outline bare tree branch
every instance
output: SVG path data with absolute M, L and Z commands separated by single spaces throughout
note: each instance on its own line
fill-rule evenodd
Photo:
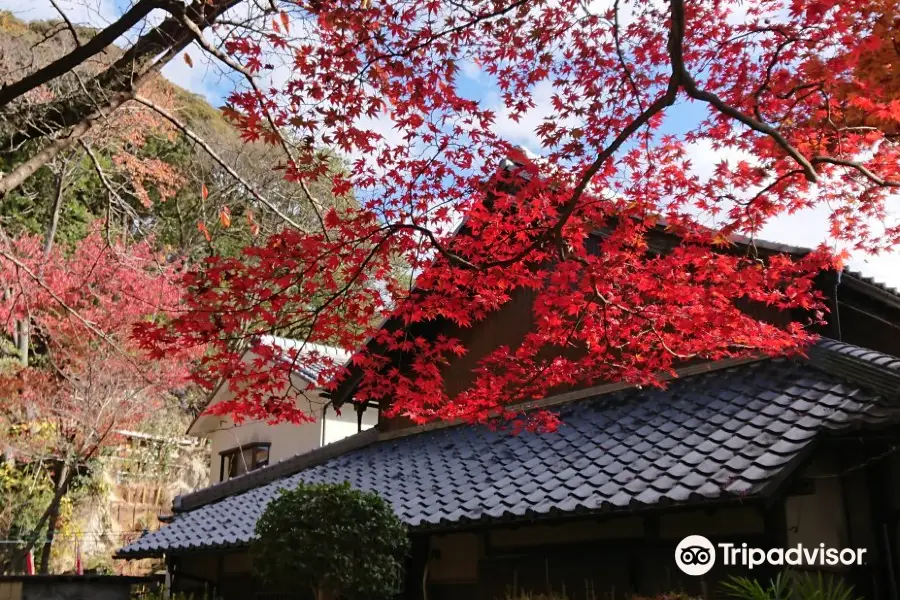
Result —
M 189 21 L 200 31 L 212 25 L 221 14 L 244 0 L 195 0 L 187 7 L 177 2 L 169 6 L 173 14 L 141 37 L 114 63 L 100 74 L 87 82 L 87 92 L 36 105 L 29 105 L 8 113 L 0 113 L 3 126 L 0 130 L 0 149 L 16 148 L 24 142 L 52 135 L 94 117 L 98 111 L 96 106 L 115 108 L 121 105 L 121 100 L 113 107 L 115 99 L 124 95 L 130 98 L 141 85 L 154 76 L 173 58 L 193 41 L 194 33 L 185 26 L 184 21 Z
M 613 36 L 617 55 L 624 72 L 640 109 L 644 110 L 643 104 L 639 90 L 633 77 L 632 71 L 626 60 L 621 44 L 620 34 L 619 13 L 619 0 L 615 0 L 613 10 L 614 15 L 613 28 Z
M 51 0 L 54 6 L 68 25 L 78 47 L 43 67 L 17 81 L 3 87 L 0 91 L 0 108 L 19 98 L 28 92 L 70 71 L 90 58 L 102 52 L 118 38 L 143 19 L 154 9 L 164 5 L 160 0 L 140 0 L 116 21 L 98 33 L 83 45 L 79 41 L 74 27 L 61 9 Z
M 56 0 L 49 0 L 51 4 L 58 13 L 65 23 L 72 36 L 75 44 L 78 48 L 82 45 L 75 27 L 67 15 L 59 6 Z
M 198 45 L 221 62 L 244 76 L 255 93 L 257 100 L 264 96 L 259 88 L 255 78 L 252 73 L 232 58 L 212 45 L 203 36 L 202 31 L 188 20 L 184 19 L 185 26 L 192 32 Z M 328 238 L 327 230 L 321 212 L 324 206 L 311 192 L 306 182 L 301 177 L 298 182 L 314 212 L 324 235 Z M 261 108 L 271 129 L 278 137 L 280 144 L 288 159 L 294 166 L 298 164 L 294 154 L 268 110 L 261 104 Z
M 98 159 L 90 146 L 84 139 L 78 141 L 84 149 L 91 161 L 95 171 L 109 195 L 110 200 L 114 198 L 126 213 L 130 213 L 131 217 L 136 221 L 138 220 L 138 215 L 128 204 L 113 187 L 112 184 L 106 176 Z
M 44 262 L 48 259 L 52 250 L 58 226 L 59 218 L 63 201 L 63 195 L 65 190 L 66 168 L 65 163 L 60 169 L 57 179 L 56 191 L 51 209 L 50 220 L 47 230 L 42 251 Z
M 74 127 L 66 136 L 58 138 L 25 161 L 21 163 L 9 173 L 0 177 L 0 198 L 19 187 L 34 173 L 61 153 L 71 148 L 92 126 L 99 114 L 96 118 L 86 119 Z
M 168 120 L 186 136 L 199 146 L 231 176 L 237 181 L 258 201 L 267 207 L 287 224 L 296 229 L 301 230 L 300 225 L 280 210 L 277 206 L 262 195 L 220 156 L 215 151 L 210 145 L 174 115 L 150 100 L 138 95 L 134 100 L 153 110 Z

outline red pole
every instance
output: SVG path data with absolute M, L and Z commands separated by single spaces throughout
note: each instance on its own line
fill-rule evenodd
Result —
M 34 554 L 33 549 L 31 549 L 26 556 L 26 575 L 35 575 L 35 571 Z
M 82 554 L 80 540 L 76 540 L 76 562 L 75 569 L 77 575 L 83 575 L 83 571 Z

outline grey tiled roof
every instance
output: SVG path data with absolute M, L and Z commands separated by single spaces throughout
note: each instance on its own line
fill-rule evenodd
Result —
M 810 358 L 820 369 L 845 380 L 858 382 L 866 388 L 886 398 L 900 402 L 900 359 L 894 356 L 829 339 L 823 339 L 809 351 Z
M 880 289 L 889 294 L 900 297 L 900 290 L 877 280 L 872 277 L 864 275 L 861 271 L 846 268 L 842 271 L 847 275 Z
M 256 519 L 279 490 L 301 482 L 344 482 L 380 493 L 412 528 L 427 528 L 496 520 L 510 520 L 555 515 L 647 508 L 666 504 L 720 501 L 768 493 L 778 487 L 819 435 L 851 427 L 882 426 L 900 421 L 897 411 L 872 393 L 800 360 L 764 360 L 676 380 L 666 389 L 627 390 L 573 402 L 560 408 L 563 425 L 557 433 L 514 436 L 482 427 L 456 426 L 370 444 L 310 465 L 293 474 L 224 497 L 176 515 L 173 522 L 120 550 L 120 556 L 131 557 L 245 545 L 253 538 Z
M 294 365 L 297 373 L 309 382 L 316 384 L 325 367 L 345 365 L 349 360 L 351 355 L 347 350 L 335 347 L 296 339 L 267 335 L 259 337 L 262 344 L 274 346 L 285 352 L 296 350 L 300 353 L 301 357 Z M 314 361 L 309 355 L 314 352 L 321 357 L 328 357 L 329 361 L 318 360 Z
M 823 339 L 817 344 L 817 348 L 823 350 L 843 355 L 861 363 L 865 363 L 875 368 L 884 369 L 900 376 L 900 358 L 876 351 L 845 343 L 829 339 Z

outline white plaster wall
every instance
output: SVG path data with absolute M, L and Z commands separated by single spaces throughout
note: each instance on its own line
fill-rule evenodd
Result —
M 358 423 L 357 419 L 358 415 L 353 406 L 345 405 L 341 411 L 341 415 L 337 416 L 333 408 L 329 407 L 326 412 L 324 427 L 324 444 L 329 444 L 355 434 L 358 432 Z M 375 426 L 378 422 L 378 410 L 375 408 L 369 408 L 363 412 L 362 427 L 363 431 Z
M 815 494 L 793 496 L 786 498 L 786 522 L 788 530 L 788 545 L 793 546 L 799 543 L 811 548 L 823 542 L 828 547 L 847 548 L 847 539 L 840 482 L 839 478 L 814 480 Z
M 319 447 L 320 422 L 297 425 L 286 423 L 271 425 L 263 421 L 244 423 L 236 427 L 231 425 L 230 419 L 222 419 L 222 429 L 211 433 L 210 483 L 218 483 L 220 472 L 221 452 L 259 442 L 267 442 L 271 444 L 270 448 L 269 463 L 273 464 L 295 455 Z
M 840 465 L 835 454 L 825 453 L 820 455 L 799 475 L 811 479 L 813 493 L 800 495 L 789 495 L 785 502 L 787 537 L 789 546 L 801 543 L 805 546 L 810 547 L 823 543 L 828 547 L 844 548 L 848 546 L 848 541 L 844 493 L 839 475 Z
M 245 422 L 235 427 L 230 417 L 212 417 L 218 419 L 218 423 L 214 425 L 207 422 L 207 436 L 211 440 L 210 463 L 210 484 L 217 483 L 220 479 L 221 452 L 254 443 L 263 442 L 270 443 L 269 465 L 322 446 L 323 437 L 322 407 L 327 402 L 323 399 L 313 409 L 317 417 L 317 421 L 298 425 L 287 423 L 271 425 L 264 421 Z M 329 444 L 357 433 L 358 425 L 356 412 L 352 406 L 344 406 L 339 418 L 332 407 L 327 407 L 324 426 L 324 443 Z M 366 430 L 377 424 L 378 410 L 370 407 L 363 414 L 362 430 Z

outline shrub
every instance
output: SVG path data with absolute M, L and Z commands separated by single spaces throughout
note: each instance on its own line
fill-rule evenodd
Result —
M 285 490 L 269 504 L 256 526 L 257 538 L 253 545 L 255 570 L 263 581 L 283 590 L 311 589 L 317 600 L 377 600 L 389 598 L 398 590 L 402 579 L 402 561 L 409 549 L 406 529 L 385 501 L 375 494 L 352 489 L 348 484 L 332 484 L 310 485 L 302 484 L 294 490 Z

